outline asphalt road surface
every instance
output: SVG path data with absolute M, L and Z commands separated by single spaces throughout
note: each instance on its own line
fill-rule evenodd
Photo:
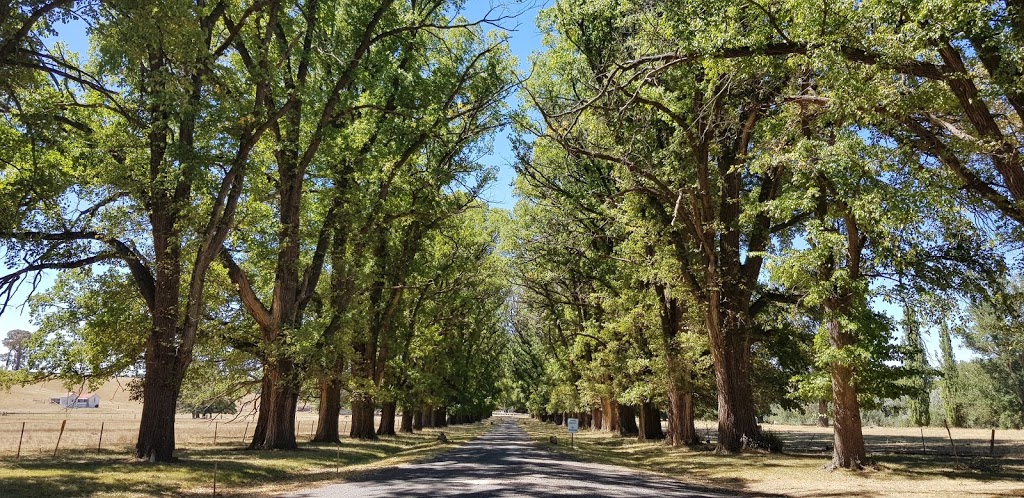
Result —
M 506 419 L 485 435 L 465 445 L 427 461 L 403 465 L 358 477 L 353 480 L 286 496 L 306 498 L 393 497 L 545 497 L 581 496 L 604 497 L 635 497 L 644 496 L 704 498 L 734 496 L 706 491 L 677 481 L 616 466 L 577 462 L 567 457 L 546 451 L 531 443 L 526 432 L 513 421 Z

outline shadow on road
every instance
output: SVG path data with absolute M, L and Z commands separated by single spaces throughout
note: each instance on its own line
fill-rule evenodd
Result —
M 656 496 L 661 497 L 716 497 L 729 496 L 687 485 L 683 483 L 615 466 L 579 462 L 532 445 L 525 431 L 512 421 L 506 420 L 479 439 L 427 462 L 405 465 L 359 477 L 344 483 L 289 495 L 302 498 L 346 497 L 350 496 L 371 497 L 397 496 L 412 497 L 456 496 L 463 497 L 508 497 L 512 496 L 547 497 L 579 496 L 616 497 Z

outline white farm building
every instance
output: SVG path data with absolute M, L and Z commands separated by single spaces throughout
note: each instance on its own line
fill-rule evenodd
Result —
M 85 393 L 79 394 L 73 393 L 69 393 L 63 396 L 51 398 L 51 402 L 59 405 L 65 408 L 98 408 L 100 404 L 100 399 L 98 395 L 94 393 Z

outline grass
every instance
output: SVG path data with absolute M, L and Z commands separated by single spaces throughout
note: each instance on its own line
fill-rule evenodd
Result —
M 101 397 L 100 409 L 64 409 L 49 402 L 49 398 L 67 391 L 57 381 L 0 391 L 0 494 L 4 498 L 53 498 L 57 496 L 92 497 L 212 496 L 215 464 L 219 497 L 261 497 L 284 491 L 306 488 L 366 472 L 415 460 L 426 459 L 483 434 L 491 427 L 488 423 L 448 427 L 368 441 L 344 440 L 341 445 L 308 443 L 317 415 L 313 411 L 296 412 L 299 450 L 261 452 L 244 449 L 254 430 L 256 414 L 246 411 L 238 416 L 222 416 L 217 419 L 192 419 L 190 415 L 178 414 L 175 429 L 178 463 L 152 464 L 134 459 L 131 453 L 137 434 L 141 404 L 127 400 L 123 379 L 111 381 L 96 391 Z M 438 431 L 444 431 L 450 443 L 444 446 L 436 442 Z M 349 417 L 343 416 L 339 425 L 343 433 L 348 431 Z M 97 450 L 101 426 L 103 430 L 102 449 Z M 59 436 L 60 442 L 56 458 L 53 453 Z M 21 441 L 21 459 L 15 458 Z M 66 420 L 62 436 L 59 427 Z
M 340 445 L 306 443 L 295 451 L 249 451 L 226 445 L 181 450 L 175 453 L 181 460 L 175 463 L 153 464 L 138 461 L 120 452 L 70 451 L 61 454 L 55 459 L 45 455 L 0 462 L 0 480 L 5 498 L 50 498 L 57 496 L 131 497 L 141 496 L 211 496 L 213 489 L 214 467 L 216 463 L 218 495 L 230 497 L 257 497 L 349 477 L 355 474 L 434 456 L 458 444 L 474 439 L 490 428 L 487 422 L 441 429 L 428 429 L 416 434 L 382 438 L 376 441 L 345 441 Z M 436 443 L 437 431 L 445 431 L 451 444 L 444 445 Z
M 831 455 L 822 448 L 812 451 L 798 444 L 783 454 L 747 453 L 736 455 L 715 455 L 710 445 L 698 448 L 670 448 L 661 443 L 639 442 L 632 438 L 622 438 L 598 431 L 582 431 L 575 436 L 575 448 L 569 448 L 566 428 L 531 420 L 522 422 L 534 441 L 553 450 L 572 454 L 581 460 L 624 466 L 657 472 L 687 482 L 739 492 L 797 497 L 858 496 L 870 497 L 899 496 L 909 497 L 1024 496 L 1024 456 L 1012 454 L 994 458 L 975 456 L 954 457 L 941 454 L 920 455 L 889 452 L 872 454 L 876 468 L 861 472 L 823 470 Z M 798 441 L 805 428 L 790 426 L 775 426 L 771 429 L 785 441 Z M 868 443 L 885 436 L 886 428 L 874 428 Z M 904 429 L 893 429 L 888 440 L 892 442 L 903 436 Z M 549 436 L 559 437 L 558 447 L 548 443 Z

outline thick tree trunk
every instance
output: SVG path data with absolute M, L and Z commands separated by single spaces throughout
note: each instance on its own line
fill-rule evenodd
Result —
M 437 407 L 430 410 L 430 418 L 429 416 L 430 423 L 429 427 L 438 428 L 447 426 L 446 417 L 446 407 Z
M 413 412 L 413 416 L 412 425 L 413 430 L 422 430 L 424 426 L 424 418 L 423 411 L 418 410 Z
M 350 434 L 350 438 L 368 440 L 376 439 L 376 435 L 374 425 L 374 413 L 375 407 L 373 399 L 367 394 L 363 393 L 353 393 L 351 404 L 352 410 L 352 420 Z
M 387 435 L 391 436 L 395 435 L 396 402 L 385 402 L 381 406 L 381 419 L 377 431 L 377 435 Z
M 175 421 L 176 405 L 180 391 L 183 375 L 178 371 L 176 355 L 169 348 L 153 345 L 153 337 L 147 349 L 146 362 L 147 368 L 143 383 L 143 406 L 136 448 L 136 457 L 156 462 L 168 462 L 174 460 L 173 453 L 175 449 Z
M 312 440 L 314 442 L 336 443 L 340 442 L 339 419 L 341 407 L 341 393 L 342 383 L 339 379 L 322 378 L 320 382 L 320 405 L 316 432 Z
M 290 359 L 280 359 L 266 363 L 264 369 L 264 390 L 261 394 L 261 410 L 257 424 L 257 429 L 249 449 L 282 449 L 289 450 L 298 448 L 295 432 L 295 414 L 298 398 L 298 392 L 292 377 L 295 375 L 294 365 Z
M 563 415 L 560 411 L 559 413 L 554 414 L 553 419 L 554 424 L 557 425 L 563 425 Z
M 817 422 L 817 426 L 826 428 L 830 425 L 828 413 L 828 400 L 819 400 L 818 415 Z
M 735 312 L 720 310 L 718 303 L 713 301 L 706 315 L 718 395 L 718 443 L 716 451 L 722 453 L 733 453 L 741 451 L 751 442 L 760 439 L 760 430 L 757 424 L 750 379 L 750 354 L 749 335 Z
M 400 427 L 398 432 L 405 433 L 413 433 L 413 412 L 405 408 L 402 413 Z
M 622 404 L 618 404 L 618 420 L 619 424 L 618 431 L 620 436 L 627 437 L 637 437 L 639 434 L 639 429 L 636 420 L 636 411 L 634 407 Z
M 601 408 L 595 407 L 591 411 L 591 418 L 592 422 L 591 429 L 594 430 L 602 430 L 603 417 L 603 413 Z
M 640 405 L 639 416 L 640 421 L 638 438 L 641 440 L 661 440 L 666 438 L 661 426 L 660 410 L 653 403 L 645 402 Z
M 831 375 L 833 399 L 834 450 L 832 464 L 835 468 L 861 469 L 867 462 L 856 382 L 854 369 L 848 365 L 834 363 L 831 367 Z M 855 337 L 845 331 L 842 324 L 836 319 L 830 319 L 827 324 L 831 346 L 837 350 L 854 345 Z
M 695 428 L 693 394 L 683 389 L 674 388 L 669 390 L 669 411 L 668 415 L 669 429 L 669 442 L 672 446 L 693 445 L 700 442 Z
M 603 414 L 602 429 L 611 432 L 615 432 L 619 430 L 619 415 L 617 403 L 614 399 L 608 398 L 602 398 L 602 410 Z

